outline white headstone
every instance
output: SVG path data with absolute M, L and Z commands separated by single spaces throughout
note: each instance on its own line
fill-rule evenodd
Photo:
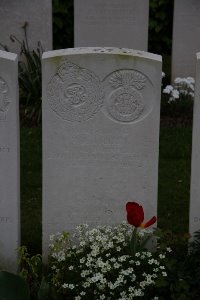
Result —
M 200 140 L 199 136 L 200 128 L 200 51 L 197 55 L 196 75 L 195 88 L 195 99 L 194 103 L 193 122 L 193 131 L 192 154 L 191 177 L 190 200 L 190 209 L 189 230 L 190 233 L 192 236 L 195 231 L 200 230 L 200 181 L 199 183 L 200 175 Z
M 174 5 L 173 37 L 172 58 L 172 79 L 175 79 L 177 77 L 182 77 L 195 76 L 195 63 L 196 65 L 195 57 L 196 53 L 200 50 L 200 0 L 175 0 Z
M 29 44 L 31 50 L 37 48 L 38 41 L 40 41 L 44 50 L 52 50 L 52 0 L 8 0 L 0 0 L 0 43 L 8 46 L 9 51 L 20 54 L 20 46 L 17 42 L 13 43 L 10 39 L 10 35 L 15 35 L 21 42 L 24 38 L 24 32 L 23 27 L 25 22 L 28 22 L 27 32 L 27 36 Z
M 74 39 L 75 47 L 94 47 L 99 46 L 123 47 L 142 50 L 147 50 L 148 36 L 149 3 L 149 0 L 83 0 L 74 0 Z
M 16 54 L 0 51 L 0 269 L 5 269 L 11 271 L 17 271 L 17 247 L 19 247 L 20 238 L 20 221 L 19 212 L 20 208 L 19 187 L 19 123 L 18 115 L 19 117 L 18 104 L 18 63 Z
M 79 223 L 87 223 L 93 226 L 100 224 L 117 224 L 126 219 L 125 205 L 127 201 L 136 201 L 144 205 L 145 215 L 147 219 L 157 214 L 157 187 L 158 165 L 159 125 L 161 72 L 161 57 L 153 54 L 126 49 L 110 48 L 77 48 L 43 53 L 43 214 L 43 249 L 45 253 L 49 242 L 49 235 L 65 230 L 71 232 Z

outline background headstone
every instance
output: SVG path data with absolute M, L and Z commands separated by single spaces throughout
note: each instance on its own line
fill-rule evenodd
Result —
M 196 63 L 195 56 L 198 51 L 200 51 L 200 0 L 175 0 L 174 5 L 173 35 L 172 60 L 172 79 L 175 79 L 177 77 L 182 77 L 195 76 L 195 65 Z
M 20 242 L 20 216 L 19 209 L 20 211 L 19 184 L 20 179 L 19 168 L 19 122 L 18 115 L 19 117 L 18 104 L 18 68 L 17 55 L 8 52 L 0 51 L 0 269 L 5 269 L 11 271 L 17 271 L 17 252 L 16 250 Z
M 37 48 L 38 41 L 40 41 L 44 50 L 52 50 L 52 0 L 8 0 L 0 0 L 0 43 L 8 46 L 9 51 L 20 54 L 20 45 L 16 42 L 13 43 L 10 39 L 10 35 L 15 35 L 21 42 L 24 38 L 24 32 L 23 27 L 25 22 L 28 22 L 27 32 L 27 36 L 29 44 L 31 50 Z
M 199 135 L 200 131 L 200 51 L 197 55 L 196 75 L 195 88 L 195 99 L 194 103 L 193 122 L 193 131 L 192 154 L 191 177 L 190 203 L 190 209 L 189 230 L 191 235 L 196 231 L 200 229 L 200 139 Z
M 83 0 L 74 0 L 74 39 L 75 47 L 86 47 L 90 46 L 94 47 L 99 46 L 123 47 L 142 50 L 147 50 L 148 36 L 149 1 L 150 0 Z
M 79 223 L 87 223 L 93 226 L 100 224 L 116 224 L 126 219 L 125 205 L 127 201 L 135 200 L 144 205 L 145 219 L 157 214 L 157 190 L 159 127 L 161 72 L 161 57 L 153 54 L 125 49 L 109 48 L 79 48 L 48 52 L 43 54 L 43 214 L 43 250 L 45 254 L 49 243 L 49 235 L 65 230 L 71 232 Z

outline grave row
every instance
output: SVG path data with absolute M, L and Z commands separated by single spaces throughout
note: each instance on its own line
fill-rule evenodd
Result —
M 148 37 L 149 0 L 74 0 L 74 39 L 75 47 L 94 47 L 98 46 L 109 47 L 122 47 L 147 51 Z M 38 40 L 42 44 L 44 51 L 52 50 L 52 0 L 39 0 L 35 1 L 27 0 L 1 0 L 0 5 L 0 44 L 7 45 L 10 51 L 19 54 L 20 50 L 18 42 L 13 43 L 10 39 L 10 35 L 16 36 L 21 41 L 25 38 L 24 33 L 24 23 L 28 24 L 28 39 L 30 49 L 36 49 Z M 200 51 L 200 0 L 174 0 L 174 7 L 172 55 L 172 80 L 177 77 L 182 77 L 195 76 L 195 53 Z
M 158 151 L 159 142 L 160 94 L 161 87 L 162 61 L 160 56 L 146 52 L 115 48 L 76 48 L 70 49 L 44 52 L 42 61 L 43 83 L 43 99 L 42 103 L 43 117 L 43 253 L 46 257 L 50 235 L 64 230 L 72 232 L 77 224 L 87 223 L 93 226 L 100 224 L 116 224 L 124 220 L 124 207 L 127 200 L 135 199 L 144 206 L 147 219 L 157 214 Z M 19 170 L 19 127 L 17 69 L 17 55 L 6 52 L 0 50 L 0 189 L 1 193 L 0 204 L 0 266 L 9 270 L 16 270 L 16 249 L 20 243 L 20 213 Z M 195 96 L 193 142 L 190 217 L 190 234 L 199 229 L 200 217 L 198 213 L 200 209 L 199 195 L 200 191 L 200 140 L 198 136 L 200 125 L 200 53 L 197 57 L 196 89 Z

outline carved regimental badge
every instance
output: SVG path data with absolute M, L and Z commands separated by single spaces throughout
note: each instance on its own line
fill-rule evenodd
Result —
M 99 111 L 102 105 L 103 101 L 103 90 L 101 86 L 101 83 L 97 76 L 92 72 L 86 69 L 80 67 L 66 60 L 59 68 L 56 74 L 52 78 L 49 83 L 47 89 L 47 95 L 48 101 L 52 109 L 63 119 L 73 122 L 79 122 L 84 121 L 89 119 Z
M 10 102 L 8 99 L 8 86 L 5 80 L 1 77 L 0 78 L 0 120 L 2 120 L 6 119 L 6 113 L 7 113 Z
M 112 91 L 109 96 L 106 104 L 106 108 L 109 115 L 114 119 L 118 121 L 125 122 L 131 122 L 139 118 L 142 113 L 143 113 L 145 106 L 142 93 L 138 91 L 141 90 L 145 87 L 146 83 L 146 77 L 142 74 L 136 71 L 132 70 L 120 70 L 111 74 L 108 79 L 108 84 L 112 87 Z

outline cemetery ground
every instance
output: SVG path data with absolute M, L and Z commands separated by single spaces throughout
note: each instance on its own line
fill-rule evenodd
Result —
M 188 227 L 190 183 L 191 145 L 192 133 L 192 127 L 191 122 L 186 124 L 174 121 L 167 122 L 161 119 L 160 134 L 159 172 L 158 205 L 158 227 L 165 230 L 170 230 L 179 236 L 187 235 L 188 231 Z M 23 126 L 21 129 L 21 208 L 21 221 L 22 245 L 26 245 L 30 254 L 41 253 L 42 235 L 42 217 L 41 213 L 42 207 L 42 150 L 41 142 L 42 138 L 41 127 L 27 127 Z M 140 199 L 124 199 L 124 201 L 129 201 L 134 200 L 140 202 Z M 125 214 L 123 219 L 126 219 Z

